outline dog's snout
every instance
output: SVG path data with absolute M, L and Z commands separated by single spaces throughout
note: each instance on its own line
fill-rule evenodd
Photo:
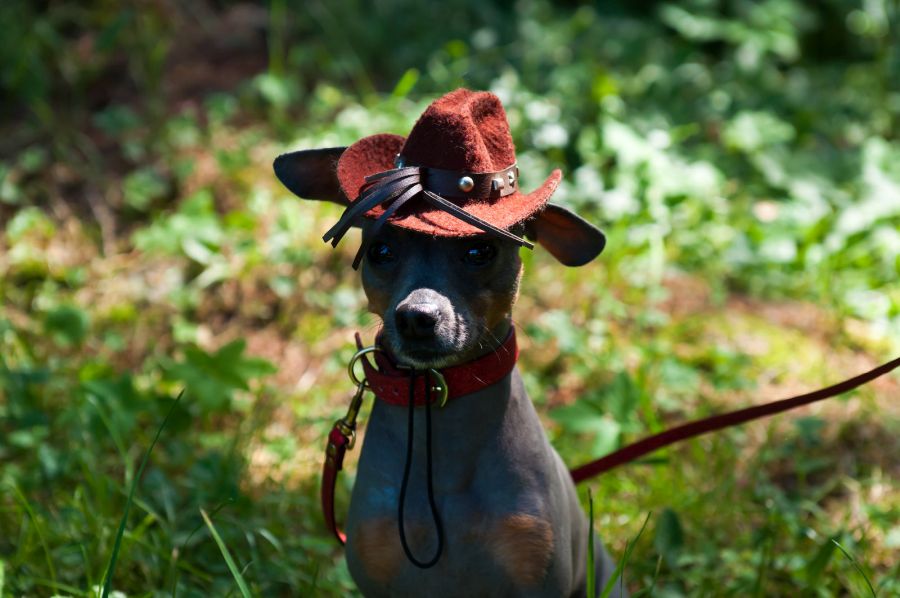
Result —
M 406 304 L 398 306 L 396 310 L 396 318 L 397 328 L 401 335 L 410 339 L 425 340 L 434 337 L 435 329 L 440 319 L 440 313 L 438 307 L 430 303 L 419 303 L 417 304 Z

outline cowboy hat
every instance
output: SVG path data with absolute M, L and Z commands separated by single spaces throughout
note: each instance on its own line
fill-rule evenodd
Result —
M 550 247 L 551 252 L 564 263 L 575 261 L 585 263 L 601 252 L 606 241 L 600 231 L 567 210 L 547 203 L 562 178 L 561 170 L 555 169 L 536 190 L 524 193 L 519 187 L 519 170 L 506 116 L 499 98 L 491 93 L 458 89 L 434 101 L 419 118 L 407 137 L 385 133 L 366 137 L 347 147 L 295 152 L 279 156 L 274 163 L 275 173 L 286 187 L 301 197 L 327 199 L 347 206 L 343 216 L 323 237 L 335 245 L 351 226 L 358 224 L 362 218 L 376 219 L 375 230 L 386 224 L 440 237 L 461 237 L 484 234 L 505 238 L 523 246 L 533 247 L 527 240 L 510 232 L 513 227 L 547 213 L 545 225 L 563 233 L 587 227 L 590 249 L 577 258 L 563 259 Z M 364 252 L 364 246 L 353 263 L 356 268 Z M 529 232 L 543 244 L 539 233 Z

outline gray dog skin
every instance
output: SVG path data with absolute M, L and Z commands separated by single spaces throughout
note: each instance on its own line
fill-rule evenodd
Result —
M 367 424 L 348 515 L 346 557 L 351 574 L 364 596 L 468 597 L 481 596 L 563 597 L 586 595 L 588 523 L 567 468 L 549 442 L 516 368 L 500 382 L 432 409 L 433 493 L 445 534 L 442 557 L 432 568 L 420 569 L 406 559 L 399 539 L 397 513 L 407 442 L 407 408 L 375 401 Z M 507 337 L 522 271 L 517 245 L 483 235 L 460 238 L 437 238 L 387 226 L 369 240 L 370 221 L 363 224 L 363 237 L 370 245 L 362 266 L 362 280 L 371 311 L 383 319 L 382 341 L 399 362 L 418 369 L 441 368 L 462 363 L 493 351 Z M 551 205 L 525 225 L 523 230 L 566 266 L 582 266 L 600 253 L 606 240 L 597 229 L 566 209 Z M 438 546 L 426 491 L 426 409 L 416 408 L 412 466 L 406 498 L 405 526 L 411 552 L 419 561 L 430 561 Z M 334 181 L 334 161 L 343 148 L 289 153 L 276 160 L 275 171 L 286 186 L 300 197 L 322 199 L 348 205 Z M 614 571 L 614 564 L 598 540 L 594 549 L 598 594 Z M 627 595 L 617 581 L 612 596 Z

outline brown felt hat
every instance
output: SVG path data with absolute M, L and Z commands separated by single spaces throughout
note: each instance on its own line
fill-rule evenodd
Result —
M 469 216 L 504 230 L 524 221 L 542 210 L 561 180 L 561 170 L 555 169 L 538 188 L 530 192 L 520 190 L 515 150 L 505 112 L 498 97 L 491 93 L 458 89 L 434 101 L 423 113 L 406 138 L 392 134 L 378 134 L 361 139 L 347 148 L 340 157 L 337 166 L 337 175 L 340 185 L 352 208 L 355 201 L 373 196 L 371 189 L 389 176 L 389 172 L 418 167 L 418 172 L 409 177 L 395 176 L 405 184 L 421 184 L 422 190 L 407 198 L 386 220 L 392 225 L 437 236 L 453 237 L 474 235 L 486 232 L 482 226 L 474 225 L 466 217 L 429 199 L 427 192 L 436 195 L 463 210 Z M 379 218 L 391 207 L 389 201 L 383 201 L 366 210 L 363 215 L 370 218 Z M 380 173 L 388 175 L 372 182 L 371 177 Z M 399 183 L 395 183 L 394 191 L 399 191 Z M 395 197 L 404 197 L 400 191 Z
M 336 246 L 346 232 L 366 218 L 375 220 L 354 259 L 353 268 L 358 268 L 369 244 L 383 226 L 390 225 L 440 237 L 461 237 L 486 234 L 532 249 L 533 243 L 509 229 L 528 220 L 527 235 L 550 251 L 561 263 L 571 266 L 585 265 L 603 250 L 606 238 L 600 230 L 563 207 L 547 203 L 561 180 L 561 172 L 555 169 L 538 189 L 524 193 L 519 187 L 519 170 L 506 116 L 499 99 L 491 93 L 458 89 L 436 100 L 424 112 L 406 138 L 392 134 L 378 134 L 364 138 L 350 146 L 295 151 L 278 156 L 273 165 L 277 178 L 300 198 L 328 200 L 346 208 L 340 219 L 322 238 Z

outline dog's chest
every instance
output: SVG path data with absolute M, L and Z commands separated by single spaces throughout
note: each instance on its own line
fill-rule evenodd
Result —
M 347 559 L 353 576 L 366 596 L 393 595 L 453 595 L 457 588 L 465 595 L 519 595 L 526 589 L 537 590 L 537 595 L 560 595 L 560 580 L 570 578 L 571 534 L 558 465 L 527 397 L 508 402 L 502 412 L 496 394 L 491 405 L 473 403 L 460 405 L 473 411 L 444 414 L 433 422 L 433 475 L 434 493 L 445 535 L 441 558 L 432 569 L 419 569 L 409 561 L 402 545 L 397 515 L 406 445 L 405 412 L 373 411 L 359 464 L 348 521 Z M 406 493 L 405 530 L 409 550 L 418 561 L 430 561 L 437 548 L 437 535 L 428 504 L 425 452 L 424 421 L 416 420 L 414 455 Z M 521 381 L 515 380 L 512 386 L 517 389 Z
M 555 537 L 553 523 L 546 518 L 535 514 L 519 511 L 485 513 L 477 500 L 465 495 L 444 496 L 439 505 L 444 534 L 441 558 L 432 569 L 419 569 L 408 560 L 402 544 L 396 514 L 384 513 L 355 521 L 348 534 L 347 557 L 354 577 L 366 594 L 376 596 L 388 588 L 391 595 L 453 595 L 453 588 L 467 589 L 459 595 L 473 595 L 479 588 L 490 589 L 493 595 L 502 595 L 499 589 L 506 588 L 512 593 L 545 585 L 559 538 Z M 408 548 L 414 557 L 420 561 L 430 560 L 437 549 L 436 529 L 426 511 L 415 509 L 412 515 L 407 515 L 404 529 Z M 424 590 L 436 583 L 440 586 L 429 592 Z

